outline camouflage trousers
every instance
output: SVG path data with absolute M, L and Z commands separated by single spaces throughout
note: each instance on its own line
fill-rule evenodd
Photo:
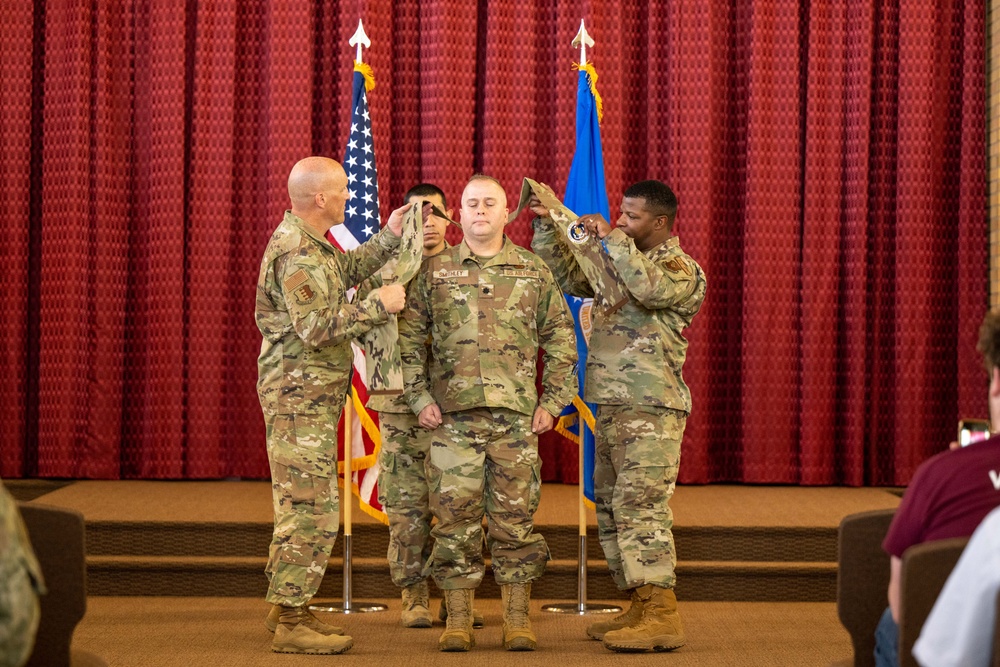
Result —
M 339 527 L 340 511 L 336 469 L 338 412 L 323 414 L 265 415 L 274 515 L 274 530 L 265 571 L 270 583 L 266 598 L 269 603 L 302 607 L 315 595 L 322 581 Z
M 541 576 L 550 555 L 543 536 L 533 533 L 533 515 L 540 499 L 540 465 L 536 435 L 531 432 L 531 417 L 508 409 L 476 408 L 442 415 L 443 423 L 432 432 L 432 444 L 427 470 L 431 507 L 437 522 L 432 531 L 434 542 L 429 570 L 441 590 L 476 588 L 485 574 L 482 550 L 482 520 L 485 513 L 487 521 L 487 544 L 491 553 L 494 576 L 498 584 L 527 582 Z
M 379 412 L 381 447 L 379 455 L 380 469 L 378 479 L 379 499 L 389 520 L 389 544 L 387 556 L 393 583 L 402 588 L 424 581 L 426 567 L 431 555 L 431 514 L 425 464 L 431 445 L 431 433 L 419 426 L 417 417 L 410 413 Z
M 625 590 L 648 584 L 674 588 L 676 556 L 672 532 L 673 518 L 669 503 L 674 491 L 679 467 L 680 447 L 686 422 L 686 414 L 672 409 L 648 406 L 599 405 L 596 416 L 594 485 L 599 537 L 613 578 L 620 589 Z

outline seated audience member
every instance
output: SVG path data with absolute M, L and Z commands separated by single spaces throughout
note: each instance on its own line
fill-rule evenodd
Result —
M 996 618 L 997 595 L 1000 590 L 1000 508 L 990 513 L 977 528 L 948 579 L 924 625 L 913 651 L 918 662 L 925 667 L 986 667 L 990 664 Z
M 32 550 L 27 532 L 13 497 L 0 484 L 0 667 L 18 667 L 26 662 L 31 655 L 40 618 L 39 592 L 43 592 L 41 570 Z
M 878 667 L 898 667 L 898 623 L 900 604 L 899 594 L 902 554 L 913 545 L 937 540 L 970 536 L 986 515 L 1000 504 L 1000 490 L 994 480 L 1000 467 L 1000 435 L 987 440 L 940 453 L 925 461 L 916 471 L 889 528 L 883 547 L 890 556 L 889 606 L 884 613 L 876 630 L 875 660 Z M 990 379 L 988 402 L 991 421 L 994 426 L 1000 424 L 1000 310 L 988 312 L 981 326 L 977 348 L 982 354 Z

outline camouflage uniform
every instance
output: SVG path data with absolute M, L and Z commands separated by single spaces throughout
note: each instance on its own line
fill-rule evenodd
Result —
M 258 393 L 267 426 L 267 446 L 272 478 L 275 525 L 266 572 L 270 581 L 267 600 L 275 605 L 302 606 L 314 595 L 322 579 L 339 526 L 339 497 L 336 480 L 337 440 L 336 428 L 349 386 L 352 364 L 351 340 L 373 326 L 388 320 L 386 310 L 376 296 L 349 305 L 345 290 L 369 276 L 387 261 L 400 239 L 386 229 L 355 250 L 343 254 L 289 211 L 273 234 L 262 259 L 256 299 L 256 321 L 263 338 L 259 360 Z
M 393 582 L 402 589 L 417 584 L 425 579 L 424 571 L 431 554 L 431 514 L 425 467 L 431 444 L 431 433 L 421 427 L 402 394 L 394 396 L 371 395 L 366 407 L 379 412 L 380 443 L 378 480 L 379 498 L 389 521 L 390 538 L 387 556 Z M 359 288 L 359 297 L 382 285 L 382 276 L 376 274 Z M 445 241 L 445 248 L 451 247 Z
M 400 341 L 407 401 L 415 415 L 434 402 L 441 408 L 443 424 L 431 432 L 432 444 L 427 470 L 431 507 L 437 521 L 429 570 L 442 590 L 475 588 L 483 577 L 482 518 L 485 511 L 488 523 L 488 540 L 496 582 L 503 584 L 527 582 L 540 576 L 550 555 L 542 535 L 532 534 L 532 519 L 540 494 L 537 436 L 530 432 L 533 414 L 538 405 L 556 416 L 577 391 L 575 336 L 568 308 L 549 270 L 532 254 L 505 239 L 500 253 L 488 260 L 474 256 L 465 242 L 426 261 L 408 289 L 407 306 L 400 320 Z M 544 348 L 543 394 L 539 398 L 535 386 L 537 349 Z M 428 360 L 427 337 L 431 340 Z
M 701 267 L 680 248 L 676 236 L 645 252 L 638 251 L 632 240 L 616 228 L 604 238 L 605 247 L 629 291 L 629 300 L 621 309 L 608 314 L 596 309 L 586 368 L 584 400 L 598 404 L 595 434 L 595 493 L 600 539 L 614 579 L 622 591 L 651 583 L 672 589 L 676 562 L 672 532 L 672 514 L 668 504 L 677 479 L 681 440 L 691 405 L 690 392 L 681 375 L 688 343 L 682 334 L 702 305 L 707 283 Z M 593 296 L 593 291 L 554 229 L 544 220 L 536 219 L 532 248 L 548 264 L 565 291 L 576 296 Z
M 28 535 L 14 499 L 7 490 L 0 486 L 0 667 L 13 667 L 24 664 L 32 653 L 40 617 L 38 594 L 45 592 L 40 567 L 33 553 Z

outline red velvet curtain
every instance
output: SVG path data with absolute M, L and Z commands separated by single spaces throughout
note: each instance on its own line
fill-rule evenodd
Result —
M 176 478 L 267 477 L 263 424 L 254 389 L 259 338 L 251 315 L 259 257 L 286 204 L 285 181 L 290 165 L 308 153 L 343 156 L 354 51 L 347 40 L 364 18 L 377 85 L 370 97 L 384 211 L 418 180 L 438 182 L 456 207 L 463 184 L 474 170 L 496 175 L 513 196 L 525 174 L 563 189 L 573 153 L 577 50 L 569 45 L 583 17 L 598 43 L 591 51 L 606 114 L 601 128 L 612 212 L 625 185 L 648 177 L 668 181 L 679 195 L 678 234 L 709 276 L 709 298 L 688 334 L 691 344 L 685 372 L 695 400 L 684 444 L 681 481 L 866 485 L 905 484 L 920 461 L 947 444 L 959 416 L 985 416 L 986 376 L 973 346 L 987 299 L 984 0 L 929 3 L 762 0 L 698 1 L 386 0 L 298 3 L 261 0 L 207 2 L 38 0 L 5 7 L 6 37 L 0 45 L 0 181 L 5 268 L 2 299 L 6 373 L 0 385 L 0 475 L 87 478 Z M 576 481 L 575 450 L 549 438 L 543 448 L 545 478 Z M 508 229 L 516 243 L 530 243 L 528 215 Z

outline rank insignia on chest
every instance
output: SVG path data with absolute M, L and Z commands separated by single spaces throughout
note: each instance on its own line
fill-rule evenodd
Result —
M 480 285 L 480 298 L 485 299 L 492 299 L 495 293 L 495 289 L 493 284 L 487 284 L 485 283 Z

